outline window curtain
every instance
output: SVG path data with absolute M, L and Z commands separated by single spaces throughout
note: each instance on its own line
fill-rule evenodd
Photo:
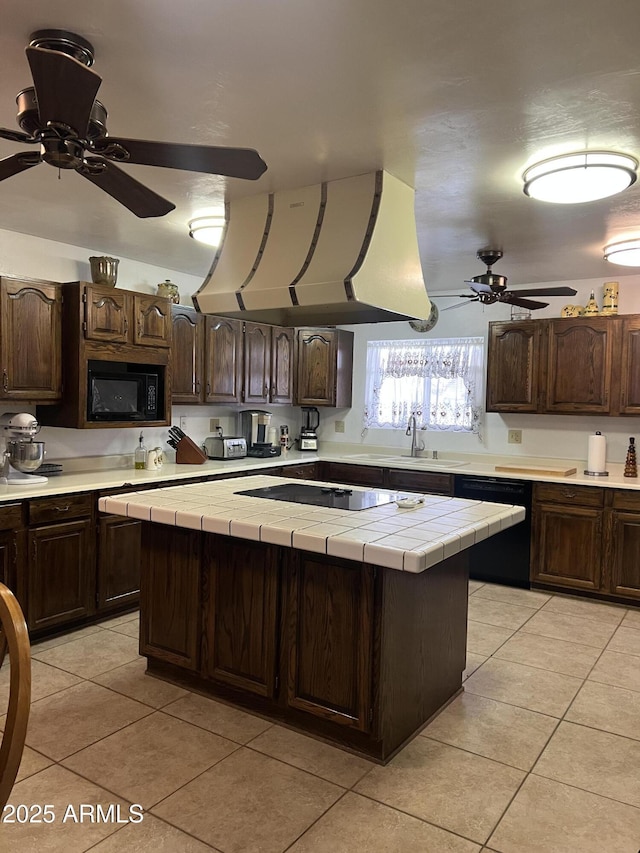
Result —
M 462 338 L 458 339 L 436 339 L 421 341 L 373 341 L 368 343 L 364 420 L 364 427 L 406 429 L 409 417 L 415 415 L 419 428 L 473 432 L 481 438 L 483 409 L 483 382 L 484 338 Z

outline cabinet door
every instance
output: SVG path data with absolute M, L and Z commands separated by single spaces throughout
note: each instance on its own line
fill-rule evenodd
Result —
M 288 671 L 287 698 L 289 706 L 354 729 L 366 731 L 370 728 L 373 624 L 373 567 L 367 565 L 290 550 L 290 578 L 287 617 L 287 649 Z
M 332 482 L 354 485 L 384 486 L 384 468 L 380 467 L 357 465 L 344 463 L 326 462 L 320 463 L 320 475 L 321 479 Z
M 16 592 L 16 574 L 18 551 L 18 541 L 16 531 L 0 531 L 0 582 L 9 587 L 12 591 Z
M 532 529 L 532 580 L 577 589 L 599 590 L 601 583 L 601 555 L 603 510 L 588 507 L 544 504 L 534 505 Z
M 93 545 L 93 528 L 90 519 L 56 524 L 28 530 L 28 593 L 27 622 L 30 630 L 37 630 L 60 625 L 90 615 L 93 611 L 95 592 L 95 569 Z
M 265 404 L 270 401 L 271 369 L 271 327 L 267 325 L 246 322 L 244 332 L 244 373 L 243 402 Z
M 545 411 L 571 413 L 610 413 L 610 391 L 612 371 L 612 352 L 615 327 L 610 317 L 565 319 L 548 321 L 548 354 Z
M 499 412 L 537 412 L 539 403 L 539 381 L 542 334 L 543 325 L 540 320 L 516 322 L 489 323 L 486 406 L 488 411 Z
M 271 697 L 275 692 L 277 635 L 279 622 L 278 599 L 278 571 L 277 549 L 247 540 L 234 540 L 214 535 L 206 537 L 203 552 L 205 563 L 203 598 L 209 605 L 204 607 L 209 616 L 206 628 L 207 644 L 206 674 L 211 678 L 262 696 Z
M 200 607 L 200 570 L 199 566 L 201 538 L 188 529 L 143 522 L 142 533 L 141 611 L 140 642 L 140 652 L 183 668 L 196 671 L 199 667 Z
M 2 385 L 0 391 L 0 399 L 11 400 L 32 400 L 37 398 L 38 402 L 60 400 L 62 392 L 61 353 L 61 316 L 62 294 L 60 287 L 51 284 L 2 279 L 0 291 L 0 314 L 1 318 L 0 347 L 2 362 Z
M 172 326 L 171 317 L 171 303 L 169 299 L 163 297 L 134 294 L 134 344 L 138 345 L 158 347 L 170 347 Z
M 640 316 L 615 318 L 621 327 L 622 347 L 620 374 L 620 397 L 619 410 L 620 414 L 640 415 Z
M 298 368 L 297 405 L 322 406 L 335 406 L 336 377 L 336 332 L 331 330 L 314 331 L 304 330 L 298 330 Z
M 205 403 L 241 403 L 243 337 L 242 332 L 242 321 L 219 317 L 207 316 L 205 326 L 205 374 L 206 380 Z
M 426 494 L 453 495 L 453 475 L 442 473 L 422 472 L 403 469 L 387 469 L 386 474 L 385 487 L 405 491 L 412 491 Z
M 138 604 L 140 587 L 141 533 L 142 523 L 138 520 L 116 516 L 107 516 L 101 515 L 98 524 L 97 593 L 97 610 L 106 610 Z
M 293 328 L 273 327 L 271 334 L 271 403 L 293 403 L 294 333 Z
M 84 323 L 85 335 L 86 339 L 98 341 L 126 343 L 130 341 L 130 334 L 129 323 L 132 310 L 131 294 L 124 291 L 97 285 L 86 285 L 83 298 L 85 303 L 85 319 Z
M 607 591 L 614 595 L 629 597 L 640 601 L 640 513 L 613 511 L 608 514 L 608 539 L 609 547 L 606 561 L 610 575 Z
M 182 309 L 174 307 L 171 312 L 173 322 L 171 356 L 172 374 L 172 404 L 197 404 L 202 402 L 203 396 L 204 315 L 189 309 Z

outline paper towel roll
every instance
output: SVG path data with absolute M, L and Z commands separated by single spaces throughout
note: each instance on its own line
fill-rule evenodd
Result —
M 606 437 L 597 431 L 596 434 L 589 436 L 588 447 L 587 470 L 593 473 L 601 473 L 606 471 Z

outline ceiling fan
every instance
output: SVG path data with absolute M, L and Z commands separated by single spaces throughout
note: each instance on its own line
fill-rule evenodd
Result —
M 32 33 L 26 52 L 34 85 L 19 92 L 16 98 L 18 109 L 17 121 L 23 132 L 0 128 L 0 137 L 15 142 L 39 145 L 39 151 L 19 153 L 0 160 L 0 181 L 45 162 L 59 169 L 72 169 L 111 196 L 140 218 L 162 216 L 174 209 L 175 205 L 143 185 L 112 162 L 157 166 L 255 180 L 268 168 L 257 152 L 252 149 L 180 144 L 112 137 L 106 131 L 107 110 L 96 97 L 102 78 L 90 68 L 94 61 L 94 48 L 86 39 L 65 30 L 49 29 Z
M 550 303 L 524 298 L 530 296 L 564 296 L 575 295 L 578 291 L 567 286 L 549 287 L 542 287 L 529 289 L 507 290 L 507 277 L 492 273 L 492 267 L 503 255 L 503 251 L 498 249 L 484 249 L 477 252 L 477 256 L 487 267 L 486 273 L 476 276 L 465 282 L 472 289 L 472 294 L 460 294 L 458 297 L 487 305 L 499 302 L 531 310 L 545 308 Z M 448 310 L 461 307 L 469 302 L 453 304 L 442 310 Z

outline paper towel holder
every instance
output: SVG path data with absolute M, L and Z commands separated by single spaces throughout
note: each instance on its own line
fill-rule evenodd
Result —
M 600 476 L 604 477 L 609 476 L 609 472 L 605 470 L 603 471 L 595 471 L 587 469 L 584 470 L 584 474 L 590 476 Z M 601 435 L 600 431 L 596 431 L 595 435 Z

